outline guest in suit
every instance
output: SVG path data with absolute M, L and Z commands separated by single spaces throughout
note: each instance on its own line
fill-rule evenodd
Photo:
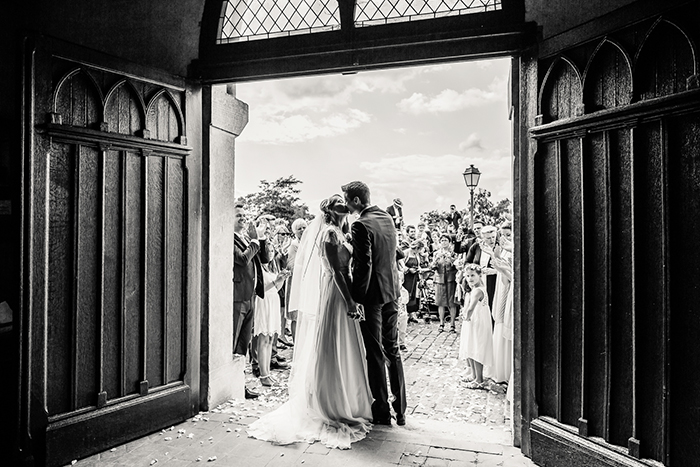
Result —
M 482 242 L 485 247 L 483 249 L 480 243 L 474 243 L 469 250 L 466 257 L 466 262 L 480 265 L 482 269 L 482 275 L 486 275 L 486 286 L 489 308 L 492 308 L 496 284 L 496 275 L 497 271 L 491 266 L 491 256 L 488 252 L 493 250 L 496 246 L 496 241 L 497 229 L 492 226 L 486 226 L 480 229 Z
M 459 231 L 460 224 L 462 217 L 461 213 L 455 209 L 456 207 L 453 203 L 450 207 L 450 211 L 447 216 L 447 220 L 453 227 L 455 233 Z
M 398 198 L 393 199 L 393 204 L 386 209 L 386 212 L 393 218 L 395 229 L 400 230 L 403 226 L 404 221 L 403 220 L 402 205 L 402 201 Z
M 386 380 L 385 359 L 388 363 L 391 390 L 394 397 L 393 405 L 398 425 L 405 425 L 406 396 L 403 367 L 398 340 L 398 311 L 396 301 L 399 295 L 396 266 L 397 239 L 395 229 L 396 221 L 386 212 L 370 204 L 370 190 L 364 182 L 354 181 L 342 187 L 348 208 L 354 213 L 358 213 L 359 217 L 351 226 L 353 252 L 351 293 L 353 299 L 364 307 L 365 319 L 360 324 L 366 351 L 368 379 L 374 400 L 372 405 L 373 423 L 391 425 L 391 417 Z
M 242 202 L 236 202 L 234 209 L 234 282 L 233 337 L 233 353 L 245 356 L 251 343 L 254 312 L 255 297 L 264 298 L 264 288 L 262 270 L 262 264 L 269 261 L 267 254 L 266 239 L 263 235 L 268 225 L 262 224 L 256 228 L 252 223 L 247 223 Z M 255 398 L 259 395 L 246 387 L 246 398 Z

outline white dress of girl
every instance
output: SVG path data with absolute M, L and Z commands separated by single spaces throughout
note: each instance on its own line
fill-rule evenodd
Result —
M 473 288 L 467 297 L 465 302 L 466 306 L 463 312 L 463 319 L 466 319 L 466 307 L 471 301 L 471 297 L 478 289 L 484 293 L 481 299 L 477 304 L 472 314 L 470 321 L 463 321 L 461 331 L 459 357 L 462 361 L 469 358 L 486 366 L 492 365 L 493 361 L 493 352 L 491 322 L 491 318 L 488 303 L 488 297 L 486 288 L 483 284 L 482 286 Z

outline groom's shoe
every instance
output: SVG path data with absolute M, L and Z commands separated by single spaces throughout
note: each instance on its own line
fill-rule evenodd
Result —
M 382 418 L 375 417 L 372 422 L 373 424 L 378 425 L 384 425 L 391 426 L 391 417 L 389 414 L 386 418 L 382 417 Z
M 259 397 L 259 393 L 256 392 L 246 387 L 245 390 L 245 399 L 255 399 Z
M 403 414 L 398 414 L 397 413 L 396 418 L 397 425 L 402 426 L 404 426 L 406 423 L 405 415 Z
M 278 369 L 282 370 L 290 368 L 288 363 L 281 362 L 275 359 L 271 361 L 270 368 L 273 369 Z

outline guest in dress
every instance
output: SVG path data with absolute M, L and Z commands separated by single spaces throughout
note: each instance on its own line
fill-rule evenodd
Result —
M 482 280 L 482 274 L 481 267 L 475 264 L 469 263 L 464 266 L 464 278 L 471 290 L 465 301 L 466 305 L 462 312 L 462 324 L 459 355 L 460 360 L 466 360 L 471 374 L 472 375 L 463 380 L 469 388 L 478 389 L 486 389 L 483 373 L 483 367 L 493 365 L 493 357 L 491 321 L 486 288 Z
M 289 306 L 289 300 L 291 293 L 292 280 L 296 258 L 302 236 L 307 227 L 307 222 L 302 218 L 297 218 L 292 224 L 291 228 L 293 237 L 288 250 L 287 267 L 290 271 L 290 275 L 287 281 L 286 292 L 286 302 Z M 290 322 L 290 326 L 292 337 L 292 344 L 296 343 L 296 330 L 298 310 L 291 310 L 287 305 L 286 314 L 286 319 Z
M 447 234 L 443 234 L 440 238 L 440 249 L 436 251 L 432 262 L 431 267 L 435 272 L 433 279 L 435 286 L 435 302 L 438 307 L 438 312 L 440 323 L 438 330 L 440 332 L 444 331 L 445 313 L 446 307 L 450 311 L 451 327 L 450 332 L 456 333 L 455 322 L 457 309 L 457 305 L 455 301 L 456 283 L 456 276 L 457 270 L 454 264 L 457 257 L 453 250 L 453 243 L 451 237 Z
M 270 386 L 277 382 L 270 374 L 270 366 L 272 355 L 273 338 L 281 332 L 280 307 L 280 299 L 277 293 L 288 276 L 287 270 L 276 274 L 268 270 L 268 265 L 264 265 L 262 269 L 263 281 L 265 292 L 264 298 L 256 297 L 253 331 L 257 339 L 257 354 L 259 366 L 261 385 Z
M 491 264 L 497 272 L 496 277 L 495 295 L 493 301 L 492 316 L 494 321 L 493 340 L 493 365 L 487 369 L 487 374 L 497 383 L 504 383 L 509 380 L 512 366 L 512 339 L 507 339 L 506 334 L 505 322 L 512 284 L 512 268 L 511 263 L 512 255 L 500 245 L 496 245 L 492 252 Z M 501 243 L 507 243 L 511 232 L 510 222 L 504 222 L 500 229 Z
M 404 252 L 404 263 L 405 269 L 403 281 L 403 288 L 407 290 L 408 294 L 408 300 L 406 305 L 409 322 L 418 322 L 414 315 L 420 309 L 420 302 L 418 294 L 419 271 L 421 267 L 421 257 L 420 252 L 423 247 L 423 242 L 420 240 L 414 240 L 410 245 L 409 249 Z

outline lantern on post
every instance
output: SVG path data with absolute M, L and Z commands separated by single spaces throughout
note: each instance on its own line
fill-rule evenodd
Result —
M 470 189 L 471 202 L 470 203 L 470 228 L 473 229 L 474 225 L 474 190 L 477 186 L 479 182 L 481 172 L 471 164 L 470 167 L 466 168 L 463 174 L 466 186 Z

